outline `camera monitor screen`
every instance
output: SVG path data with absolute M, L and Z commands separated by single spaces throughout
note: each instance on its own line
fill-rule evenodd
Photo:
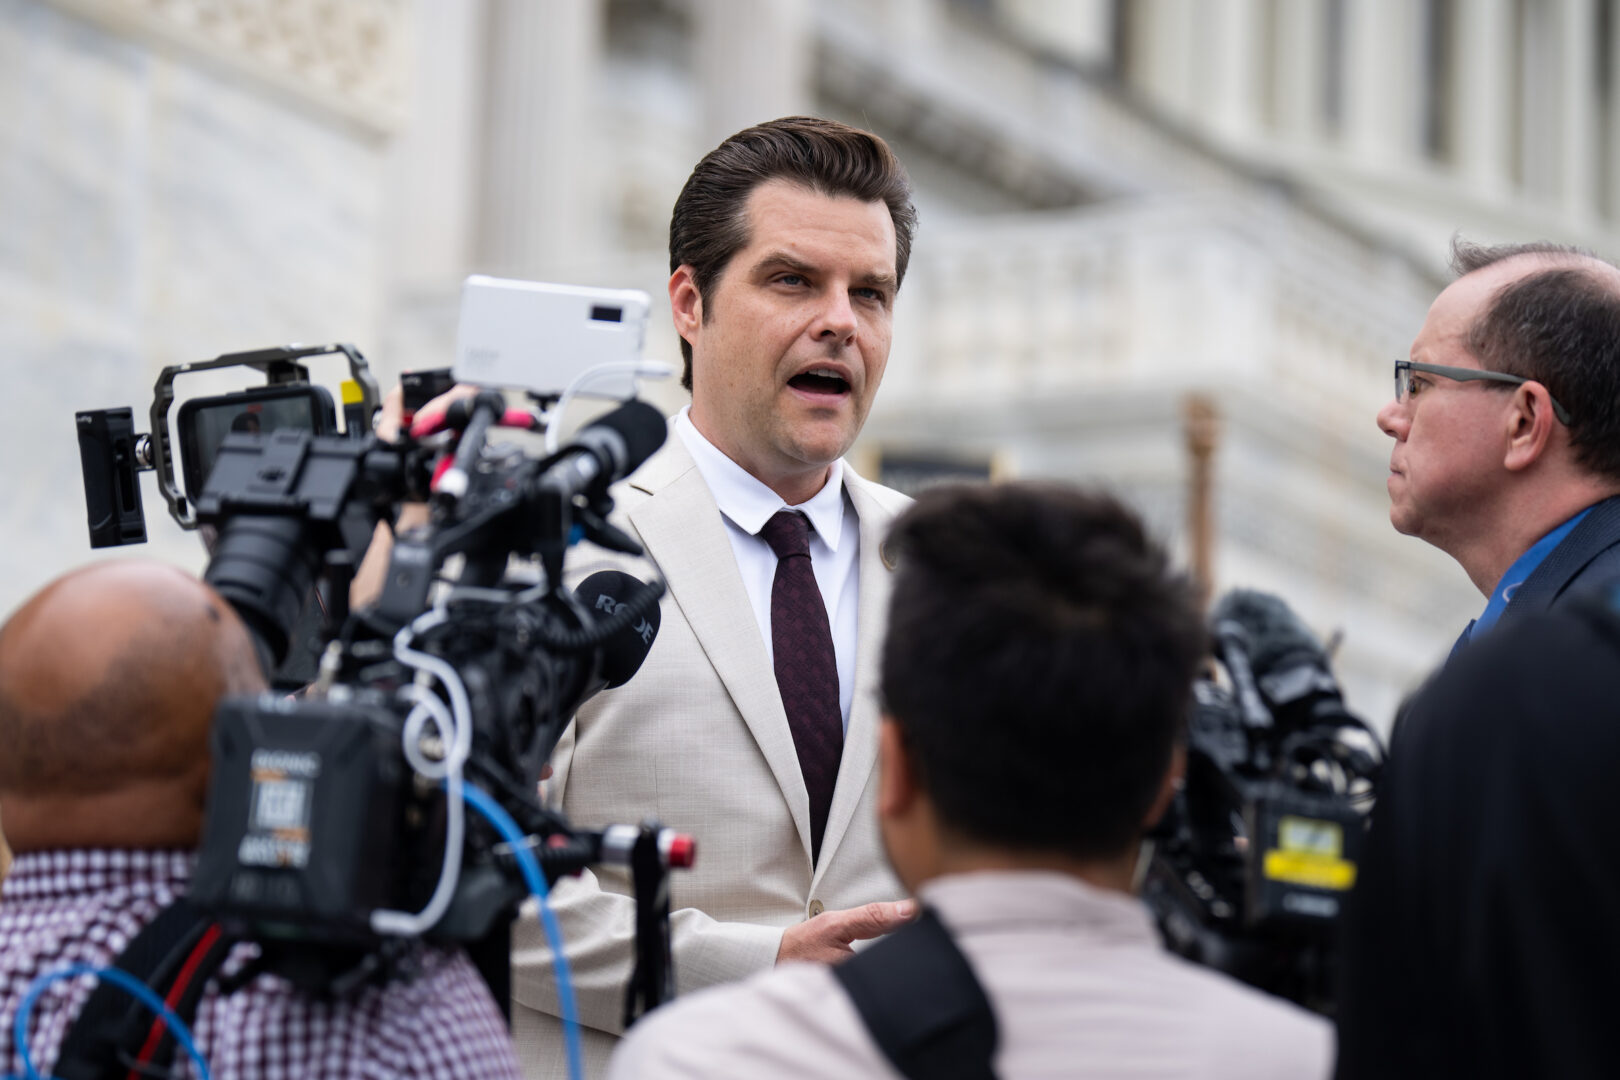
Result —
M 211 397 L 191 399 L 181 405 L 178 418 L 180 453 L 187 491 L 195 498 L 200 492 L 214 465 L 219 446 L 228 432 L 265 434 L 284 428 L 295 428 L 325 435 L 337 427 L 332 397 L 324 387 L 304 384 L 295 386 L 270 387 Z

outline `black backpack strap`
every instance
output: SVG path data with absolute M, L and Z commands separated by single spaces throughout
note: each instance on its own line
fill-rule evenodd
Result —
M 198 907 L 182 897 L 164 909 L 134 937 L 113 964 L 151 987 L 186 1024 L 191 1024 L 203 992 L 238 940 Z M 130 1064 L 139 1059 L 149 1067 L 165 1068 L 173 1059 L 177 1041 L 159 1018 L 122 988 L 104 980 L 95 987 L 64 1038 L 53 1075 L 61 1080 L 122 1080 L 134 1074 Z
M 974 972 L 947 929 L 931 909 L 925 908 L 915 921 L 831 970 L 860 1014 L 873 1039 L 900 1073 L 912 1080 L 995 1080 L 991 1061 L 999 1039 L 993 1008 Z

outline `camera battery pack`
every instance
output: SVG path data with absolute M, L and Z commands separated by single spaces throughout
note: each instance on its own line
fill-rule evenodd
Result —
M 399 830 L 409 771 L 400 751 L 398 719 L 379 704 L 299 702 L 267 694 L 226 699 L 217 710 L 212 736 L 213 772 L 205 830 L 191 896 L 207 909 L 228 909 L 273 934 L 277 925 L 294 926 L 298 937 L 361 943 L 373 939 L 370 913 L 396 899 L 401 867 Z

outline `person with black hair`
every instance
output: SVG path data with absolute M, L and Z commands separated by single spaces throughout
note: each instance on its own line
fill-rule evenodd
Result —
M 1164 810 L 1180 777 L 1182 737 L 1194 673 L 1206 646 L 1200 615 L 1186 580 L 1173 573 L 1137 518 L 1114 499 L 1056 486 L 1021 484 L 933 489 L 897 522 L 886 544 L 897 564 L 881 672 L 882 722 L 877 808 L 885 847 L 897 875 L 925 906 L 924 918 L 838 968 L 800 964 L 675 1002 L 634 1028 L 614 1060 L 614 1078 L 733 1077 L 885 1077 L 940 1074 L 888 1053 L 895 1024 L 874 1027 L 873 1005 L 843 971 L 897 965 L 895 946 L 930 924 L 945 927 L 987 1000 L 995 1049 L 985 1068 L 1002 1077 L 1324 1077 L 1332 1060 L 1332 1032 L 1326 1021 L 1165 951 L 1144 906 L 1131 894 L 1141 837 Z M 909 1025 L 941 1040 L 954 1025 L 912 1011 Z M 939 986 L 922 984 L 891 997 L 932 1001 Z
M 1586 586 L 1620 572 L 1620 268 L 1579 249 L 1544 242 L 1484 247 L 1458 240 L 1452 246 L 1456 279 L 1433 304 L 1407 358 L 1395 362 L 1395 396 L 1378 412 L 1378 425 L 1394 442 L 1389 467 L 1390 521 L 1399 532 L 1419 537 L 1453 557 L 1488 601 L 1481 615 L 1464 629 L 1452 653 L 1482 636 L 1499 620 L 1547 610 Z

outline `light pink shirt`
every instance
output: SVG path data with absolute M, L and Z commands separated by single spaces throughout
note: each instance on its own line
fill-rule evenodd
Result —
M 1001 1036 L 993 1067 L 1000 1080 L 1085 1077 L 1089 1080 L 1310 1080 L 1331 1074 L 1334 1040 L 1328 1021 L 1165 951 L 1140 901 L 1054 872 L 998 872 L 950 876 L 929 883 L 920 892 L 954 934 L 993 1003 Z M 661 1008 L 633 1028 L 612 1061 L 609 1080 L 770 1077 L 774 1080 L 898 1078 L 826 966 L 793 963 L 742 982 L 697 993 Z

